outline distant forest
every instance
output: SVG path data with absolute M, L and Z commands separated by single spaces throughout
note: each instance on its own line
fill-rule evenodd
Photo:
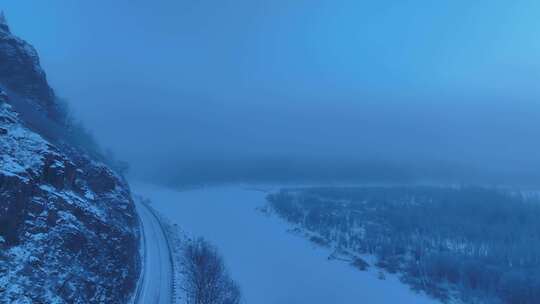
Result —
M 313 241 L 354 257 L 363 254 L 371 254 L 377 258 L 377 266 L 391 273 L 399 273 L 403 281 L 417 290 L 421 290 L 445 302 L 457 298 L 467 303 L 491 303 L 527 304 L 540 303 L 540 203 L 536 196 L 496 189 L 469 187 L 444 188 L 440 187 L 352 187 L 348 188 L 324 188 L 284 189 L 267 197 L 272 209 L 289 222 L 298 226 L 310 236 Z M 358 258 L 352 264 L 363 265 L 362 259 Z

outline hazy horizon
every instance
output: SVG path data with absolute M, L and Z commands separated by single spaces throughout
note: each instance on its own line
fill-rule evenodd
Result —
M 6 1 L 3 7 L 13 32 L 37 47 L 50 82 L 59 96 L 68 100 L 75 113 L 94 134 L 101 144 L 129 163 L 134 176 L 170 183 L 247 181 L 334 180 L 400 181 L 431 180 L 474 183 L 502 183 L 537 185 L 540 180 L 540 157 L 536 135 L 540 127 L 540 44 L 534 35 L 540 24 L 536 14 L 540 3 L 533 1 L 457 1 L 436 3 L 388 1 L 160 1 L 149 3 L 142 1 L 109 1 L 75 2 L 55 0 L 46 2 Z

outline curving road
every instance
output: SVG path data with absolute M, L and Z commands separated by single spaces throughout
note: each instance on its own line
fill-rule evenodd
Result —
M 143 250 L 141 278 L 134 303 L 137 304 L 172 304 L 173 295 L 173 274 L 171 262 L 171 255 L 166 236 L 160 223 L 158 218 L 146 203 L 136 202 L 136 207 L 141 220 L 142 232 L 142 242 Z

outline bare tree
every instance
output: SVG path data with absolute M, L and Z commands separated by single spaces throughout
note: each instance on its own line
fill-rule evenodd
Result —
M 182 288 L 185 292 L 188 304 L 239 304 L 241 299 L 241 295 L 239 287 L 230 277 L 226 269 L 222 258 L 214 247 L 202 238 L 198 238 L 187 245 L 184 250 L 181 263 L 183 279 Z

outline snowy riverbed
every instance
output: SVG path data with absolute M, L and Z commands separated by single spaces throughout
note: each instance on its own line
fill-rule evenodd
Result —
M 214 187 L 183 191 L 179 191 L 138 183 L 132 185 L 134 193 L 150 198 L 155 209 L 178 225 L 190 235 L 205 237 L 216 245 L 223 255 L 233 278 L 240 284 L 246 303 L 269 304 L 305 303 L 316 304 L 322 303 L 351 304 L 369 303 L 374 304 L 406 303 L 423 304 L 438 302 L 411 290 L 394 276 L 387 275 L 385 280 L 378 280 L 376 270 L 361 272 L 343 262 L 328 260 L 329 250 L 316 247 L 306 240 L 287 232 L 287 224 L 275 216 L 268 216 L 256 209 L 265 205 L 265 193 L 240 186 Z

